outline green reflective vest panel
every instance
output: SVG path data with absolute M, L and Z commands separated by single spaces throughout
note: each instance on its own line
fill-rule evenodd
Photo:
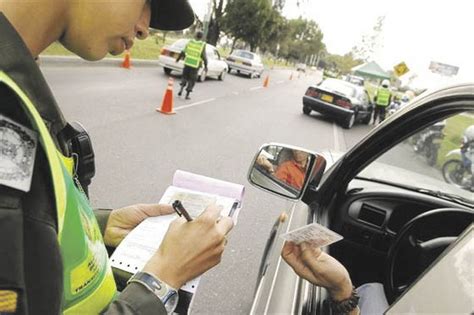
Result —
M 381 106 L 385 106 L 389 105 L 389 101 L 391 94 L 389 90 L 385 88 L 379 88 L 377 92 L 377 97 L 376 104 Z
M 185 48 L 185 59 L 184 61 L 185 65 L 190 67 L 197 68 L 200 66 L 201 60 L 201 56 L 206 44 L 205 42 L 192 39 L 188 43 Z
M 63 264 L 63 280 L 64 284 L 63 299 L 63 314 L 98 314 L 108 306 L 116 295 L 116 286 L 108 259 L 108 255 L 96 220 L 92 209 L 86 197 L 74 184 L 72 173 L 71 160 L 59 153 L 47 128 L 35 107 L 26 95 L 10 77 L 0 70 L 0 82 L 4 83 L 13 90 L 21 101 L 30 118 L 31 122 L 38 134 L 39 141 L 47 155 L 53 185 L 58 225 L 58 241 L 60 245 Z

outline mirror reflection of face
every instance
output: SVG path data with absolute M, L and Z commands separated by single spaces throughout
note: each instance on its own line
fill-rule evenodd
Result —
M 309 154 L 309 153 L 302 151 L 296 150 L 292 150 L 294 159 L 297 163 L 301 164 L 306 161 L 307 161 Z

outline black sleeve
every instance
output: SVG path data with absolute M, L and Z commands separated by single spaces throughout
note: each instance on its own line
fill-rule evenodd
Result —
M 130 283 L 118 297 L 110 304 L 108 308 L 103 314 L 112 315 L 146 315 L 150 314 L 157 315 L 167 315 L 167 312 L 161 300 L 150 291 L 142 285 L 138 283 Z
M 94 214 L 97 220 L 102 236 L 104 236 L 105 230 L 107 223 L 109 217 L 112 210 L 113 209 L 94 209 Z
M 203 61 L 205 69 L 206 67 L 207 69 L 208 63 L 206 52 L 206 48 L 204 48 L 202 52 L 201 57 Z

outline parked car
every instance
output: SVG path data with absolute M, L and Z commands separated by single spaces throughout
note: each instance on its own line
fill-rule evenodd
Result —
M 302 63 L 298 63 L 296 66 L 296 70 L 302 72 L 306 72 L 306 64 Z
M 361 86 L 364 86 L 365 81 L 363 77 L 361 77 L 353 75 L 348 75 L 346 78 L 347 81 L 354 84 Z
M 347 268 L 355 286 L 370 282 L 378 282 L 383 284 L 390 307 L 387 314 L 471 314 L 473 297 L 472 258 L 474 208 L 473 194 L 457 185 L 446 183 L 438 171 L 414 154 L 405 140 L 423 132 L 438 122 L 447 119 L 446 132 L 457 138 L 471 122 L 474 111 L 474 83 L 449 87 L 423 95 L 384 121 L 345 154 L 328 151 L 317 153 L 305 149 L 279 144 L 263 145 L 249 169 L 248 180 L 254 185 L 268 192 L 294 201 L 275 222 L 267 242 L 258 275 L 253 303 L 249 314 L 330 314 L 328 291 L 299 277 L 280 257 L 284 241 L 279 235 L 311 223 L 319 223 L 343 236 L 343 240 L 321 249 L 337 259 Z M 302 189 L 288 189 L 273 178 L 273 173 L 262 171 L 257 162 L 263 150 L 267 152 L 269 162 L 278 163 L 279 154 L 285 149 L 308 151 L 309 155 Z
M 249 51 L 243 50 L 234 50 L 232 54 L 226 59 L 228 66 L 228 70 L 229 74 L 233 69 L 238 73 L 246 74 L 249 78 L 260 77 L 264 70 L 263 64 L 259 55 Z
M 303 98 L 303 113 L 309 115 L 313 110 L 325 115 L 333 117 L 340 121 L 344 128 L 349 129 L 353 126 L 356 121 L 360 121 L 365 124 L 369 124 L 372 116 L 373 106 L 367 91 L 363 86 L 359 86 L 342 80 L 328 78 L 316 86 L 312 86 L 308 87 Z
M 173 43 L 172 45 L 162 48 L 159 58 L 159 63 L 163 68 L 165 74 L 170 75 L 172 71 L 181 74 L 184 67 L 184 62 L 182 59 L 177 64 L 176 60 L 180 53 L 185 47 L 189 39 L 180 39 Z M 226 74 L 228 70 L 227 64 L 221 57 L 215 46 L 206 43 L 206 54 L 208 61 L 208 69 L 207 73 L 202 66 L 198 72 L 198 81 L 202 82 L 208 77 L 216 77 L 220 80 L 224 80 Z

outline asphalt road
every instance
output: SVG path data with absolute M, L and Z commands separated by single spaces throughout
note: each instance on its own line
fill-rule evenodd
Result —
M 222 263 L 203 277 L 192 308 L 194 314 L 247 314 L 250 309 L 258 266 L 269 231 L 275 219 L 290 203 L 252 187 L 246 180 L 247 170 L 257 150 L 263 143 L 272 142 L 288 143 L 316 151 L 331 149 L 343 151 L 355 144 L 370 130 L 370 126 L 357 125 L 348 132 L 331 121 L 315 114 L 310 117 L 302 114 L 301 98 L 308 85 L 321 79 L 316 74 L 298 77 L 296 73 L 290 82 L 290 70 L 275 70 L 267 72 L 270 76 L 270 87 L 262 88 L 263 79 L 251 79 L 229 74 L 223 82 L 211 79 L 197 85 L 190 101 L 175 97 L 176 115 L 168 116 L 154 111 L 160 105 L 167 83 L 167 78 L 160 69 L 153 66 L 137 67 L 127 70 L 111 65 L 97 66 L 43 65 L 42 69 L 67 119 L 80 121 L 90 133 L 94 142 L 97 171 L 91 189 L 91 201 L 95 207 L 114 208 L 142 202 L 149 203 L 157 202 L 171 181 L 175 170 L 180 169 L 246 185 L 246 193 L 243 210 L 229 240 Z

